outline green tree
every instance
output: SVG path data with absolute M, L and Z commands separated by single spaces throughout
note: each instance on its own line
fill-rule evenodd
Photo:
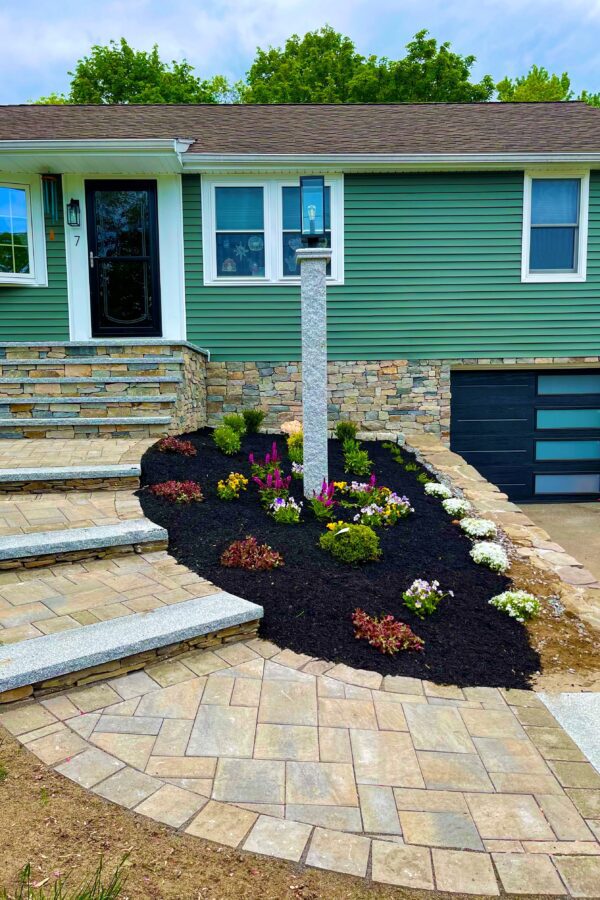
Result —
M 119 42 L 112 41 L 106 46 L 94 45 L 89 54 L 78 61 L 73 72 L 68 73 L 71 77 L 70 89 L 67 95 L 52 95 L 40 99 L 38 103 L 58 103 L 85 104 L 216 103 L 228 98 L 231 89 L 224 77 L 217 76 L 209 80 L 202 80 L 196 77 L 193 67 L 185 60 L 168 64 L 161 60 L 156 44 L 150 52 L 134 50 L 122 37 Z
M 358 53 L 352 40 L 326 26 L 320 30 L 290 37 L 283 48 L 259 49 L 247 75 L 247 82 L 241 93 L 242 101 L 248 103 L 355 103 L 414 102 L 468 102 L 489 100 L 495 87 L 490 76 L 485 76 L 479 84 L 469 81 L 475 60 L 475 56 L 462 56 L 452 51 L 448 42 L 440 44 L 423 29 L 407 46 L 407 55 L 398 61 L 374 56 L 365 57 Z
M 503 102 L 563 101 L 572 99 L 573 95 L 570 79 L 567 73 L 563 71 L 562 75 L 551 74 L 543 67 L 532 65 L 528 73 L 513 79 L 506 77 L 496 85 L 499 100 Z

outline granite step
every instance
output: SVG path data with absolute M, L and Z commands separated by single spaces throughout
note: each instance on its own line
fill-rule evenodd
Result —
M 41 466 L 34 468 L 0 468 L 0 492 L 18 492 L 29 493 L 82 490 L 136 490 L 140 483 L 141 467 L 137 464 L 119 465 L 48 466 Z
M 43 567 L 57 562 L 100 558 L 132 552 L 146 552 L 150 550 L 165 549 L 168 545 L 168 534 L 166 530 L 143 517 L 106 525 L 50 531 L 40 531 L 27 534 L 20 533 L 0 536 L 0 570 Z

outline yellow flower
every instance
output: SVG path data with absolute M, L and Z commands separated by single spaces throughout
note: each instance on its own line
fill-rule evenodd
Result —
M 334 487 L 339 488 L 337 489 L 343 490 L 347 486 L 347 482 L 343 481 L 338 481 L 340 482 L 334 482 Z
M 339 522 L 331 522 L 326 525 L 327 530 L 335 530 L 345 525 L 346 523 L 342 520 L 337 521 Z

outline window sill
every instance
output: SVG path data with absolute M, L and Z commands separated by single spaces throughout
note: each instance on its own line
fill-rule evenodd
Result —
M 259 286 L 263 287 L 288 286 L 300 286 L 301 282 L 300 277 L 284 277 L 274 280 L 259 277 L 246 279 L 240 278 L 226 278 L 208 279 L 204 280 L 204 287 L 221 287 L 228 286 L 241 287 L 255 287 Z M 336 286 L 344 284 L 343 280 L 332 277 L 326 277 L 326 284 L 329 286 Z
M 25 287 L 47 287 L 47 281 L 32 277 L 21 277 L 9 275 L 0 275 L 0 287 L 5 286 L 16 287 L 20 286 Z
M 586 275 L 582 273 L 558 273 L 536 274 L 530 273 L 521 276 L 521 283 L 582 283 L 586 282 Z

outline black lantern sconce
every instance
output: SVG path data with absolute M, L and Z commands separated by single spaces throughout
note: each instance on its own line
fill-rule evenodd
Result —
M 80 201 L 77 199 L 72 198 L 67 205 L 66 209 L 67 213 L 67 224 L 72 227 L 79 227 L 81 223 Z
M 325 185 L 323 176 L 300 176 L 301 229 L 302 237 L 307 239 L 307 243 L 310 248 L 318 246 L 320 239 L 325 236 Z

